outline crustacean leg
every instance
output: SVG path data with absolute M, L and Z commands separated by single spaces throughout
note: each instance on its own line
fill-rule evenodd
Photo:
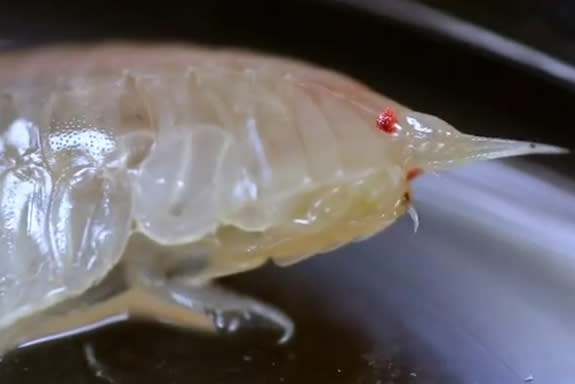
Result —
M 167 303 L 185 308 L 195 316 L 199 313 L 210 317 L 215 328 L 220 331 L 234 332 L 245 322 L 252 320 L 254 315 L 262 319 L 282 331 L 282 335 L 278 342 L 282 343 L 287 342 L 293 335 L 295 326 L 290 318 L 279 309 L 250 297 L 226 289 L 204 278 L 204 272 L 210 269 L 200 263 L 195 268 L 189 257 L 180 258 L 181 263 L 172 265 L 170 269 L 179 271 L 177 275 L 170 276 L 165 266 L 156 265 L 163 258 L 155 257 L 138 257 L 126 263 L 127 267 L 127 275 L 131 286 L 147 292 L 151 295 L 159 297 Z M 175 323 L 176 326 L 185 325 Z
M 92 330 L 133 318 L 151 319 L 168 324 L 172 324 L 189 329 L 208 331 L 214 331 L 211 319 L 198 311 L 192 311 L 187 307 L 172 300 L 168 300 L 157 291 L 151 291 L 141 286 L 132 286 L 126 287 L 118 280 L 114 281 L 114 290 L 109 279 L 79 297 L 62 303 L 48 310 L 24 319 L 2 332 L 0 339 L 0 353 L 17 348 L 21 348 L 56 340 L 92 331 Z
M 278 309 L 247 296 L 235 293 L 208 281 L 195 279 L 196 274 L 201 274 L 201 266 L 190 268 L 190 257 L 186 258 L 186 272 L 172 277 L 166 274 L 165 266 L 159 264 L 163 259 L 151 251 L 147 257 L 145 254 L 129 255 L 115 273 L 89 291 L 77 298 L 65 302 L 46 311 L 24 319 L 12 327 L 4 331 L 0 339 L 0 355 L 5 351 L 17 348 L 27 347 L 76 335 L 132 318 L 151 320 L 179 328 L 212 332 L 223 331 L 234 332 L 246 322 L 253 320 L 254 315 L 283 331 L 279 343 L 287 342 L 294 333 L 294 325 L 291 319 Z

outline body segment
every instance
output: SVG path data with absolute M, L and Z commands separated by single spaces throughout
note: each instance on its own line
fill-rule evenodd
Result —
M 0 128 L 3 136 L 1 161 L 0 222 L 3 230 L 0 260 L 0 330 L 67 299 L 76 298 L 101 281 L 119 264 L 125 264 L 127 272 L 145 258 L 160 282 L 167 279 L 168 263 L 177 276 L 178 266 L 196 260 L 198 267 L 181 278 L 194 285 L 217 277 L 254 268 L 271 259 L 285 265 L 381 231 L 410 209 L 409 181 L 416 172 L 446 168 L 466 161 L 530 153 L 559 152 L 557 148 L 462 135 L 433 116 L 416 113 L 340 74 L 295 61 L 230 50 L 217 51 L 199 47 L 105 45 L 82 49 L 70 47 L 15 54 L 0 61 Z M 150 257 L 131 250 L 132 235 L 138 233 L 147 240 Z M 218 296 L 218 302 L 249 306 L 245 300 L 225 300 Z M 378 118 L 385 109 L 395 114 L 383 122 Z M 185 289 L 192 296 L 190 285 L 181 284 L 168 289 Z

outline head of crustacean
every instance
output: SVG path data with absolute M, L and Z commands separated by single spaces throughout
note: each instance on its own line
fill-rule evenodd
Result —
M 559 154 L 568 153 L 566 149 L 555 146 L 525 141 L 479 136 L 463 133 L 436 116 L 411 110 L 394 104 L 393 108 L 385 108 L 379 115 L 376 121 L 377 128 L 386 135 L 386 151 L 392 153 L 391 157 L 404 176 L 404 191 L 397 200 L 397 212 L 396 217 L 408 212 L 414 221 L 416 229 L 420 222 L 412 202 L 413 197 L 411 184 L 414 179 L 423 174 L 446 170 L 478 161 L 499 159 L 534 154 Z M 398 189 L 396 194 L 402 191 Z
M 359 138 L 359 145 L 349 153 L 359 159 L 358 168 L 365 167 L 366 172 L 341 184 L 332 186 L 321 192 L 312 191 L 309 201 L 300 198 L 302 209 L 299 218 L 306 217 L 308 222 L 315 220 L 325 226 L 322 230 L 308 236 L 310 242 L 303 242 L 310 251 L 310 245 L 315 245 L 314 250 L 324 252 L 353 240 L 361 240 L 380 232 L 392 224 L 400 217 L 407 213 L 412 217 L 415 231 L 419 223 L 413 200 L 411 184 L 415 178 L 426 173 L 445 170 L 477 161 L 532 154 L 543 154 L 566 153 L 562 148 L 537 143 L 477 136 L 462 133 L 444 121 L 431 115 L 417 112 L 395 105 L 385 109 L 377 116 L 372 117 L 373 124 L 366 129 L 376 133 L 367 140 L 367 136 Z M 287 264 L 294 261 L 293 257 L 279 258 L 280 263 Z M 368 168 L 367 164 L 375 164 L 379 158 L 379 166 Z M 323 216 L 330 216 L 332 220 L 317 220 Z
M 483 138 L 460 133 L 448 124 L 430 115 L 414 112 L 395 103 L 384 101 L 381 109 L 376 112 L 371 103 L 350 103 L 348 98 L 330 96 L 317 98 L 327 112 L 322 116 L 338 141 L 332 141 L 326 137 L 319 141 L 317 148 L 307 159 L 310 163 L 322 164 L 321 180 L 308 184 L 308 188 L 302 188 L 288 198 L 280 201 L 271 200 L 265 204 L 265 209 L 273 210 L 275 219 L 265 230 L 254 232 L 225 227 L 217 233 L 219 247 L 213 253 L 224 258 L 245 259 L 237 255 L 248 254 L 253 258 L 271 258 L 281 265 L 289 265 L 311 256 L 329 251 L 354 241 L 361 240 L 381 232 L 407 213 L 411 214 L 416 230 L 418 221 L 413 201 L 411 184 L 415 177 L 426 173 L 454 167 L 467 162 L 533 153 L 548 153 L 563 152 L 559 148 L 510 140 Z M 298 108 L 298 116 L 309 117 L 303 121 L 312 122 L 306 129 L 318 131 L 321 126 L 304 104 Z M 277 164 L 287 167 L 293 161 L 285 159 Z

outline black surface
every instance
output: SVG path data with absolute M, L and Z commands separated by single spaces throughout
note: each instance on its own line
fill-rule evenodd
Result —
M 115 9 L 75 3 L 64 9 L 49 6 L 0 8 L 0 37 L 15 41 L 15 46 L 60 40 L 85 40 L 111 37 L 191 40 L 208 43 L 245 46 L 297 56 L 349 73 L 379 90 L 415 108 L 439 115 L 464 131 L 548 142 L 574 147 L 575 128 L 572 122 L 575 96 L 571 91 L 492 58 L 466 51 L 461 47 L 388 22 L 380 17 L 346 7 L 330 7 L 316 2 L 292 1 L 188 2 L 184 5 L 165 2 Z M 416 332 L 401 321 L 396 312 L 398 303 L 385 298 L 377 299 L 379 289 L 394 287 L 377 281 L 361 282 L 361 273 L 340 282 L 347 264 L 359 263 L 356 247 L 339 252 L 337 267 L 330 267 L 329 255 L 316 262 L 305 263 L 287 272 L 280 270 L 260 271 L 229 279 L 232 285 L 278 304 L 294 317 L 298 326 L 297 338 L 287 349 L 278 349 L 260 340 L 205 340 L 152 326 L 124 325 L 87 336 L 102 364 L 106 366 L 104 377 L 98 377 L 87 367 L 81 338 L 16 354 L 0 365 L 1 383 L 134 383 L 372 383 L 468 383 L 453 373 L 461 369 L 434 352 L 418 335 L 426 331 L 420 327 Z M 541 158 L 536 160 L 569 176 L 574 174 L 574 156 Z M 485 360 L 477 359 L 477 377 L 503 377 L 499 361 L 490 366 L 488 354 Z M 373 310 L 381 321 L 377 337 L 365 324 Z M 364 245 L 373 252 L 379 252 L 374 241 Z M 459 240 L 460 245 L 472 247 L 472 241 Z M 337 297 L 332 296 L 335 283 L 339 288 Z M 427 224 L 433 227 L 433 217 L 430 213 Z M 420 246 L 439 247 L 438 242 Z M 398 253 L 402 245 L 394 243 Z M 347 309 L 351 302 L 355 310 Z
M 455 0 L 423 0 L 422 2 L 436 8 L 486 27 L 519 41 L 524 42 L 543 51 L 548 52 L 559 58 L 566 60 L 572 63 L 575 59 L 575 47 L 573 43 L 575 36 L 575 2 L 571 0 L 525 0 L 520 2 L 515 0 L 500 1 L 492 0 L 474 0 L 463 2 Z
M 99 7 L 97 1 L 91 5 L 72 3 L 64 10 L 46 5 L 33 8 L 9 8 L 0 14 L 0 36 L 16 40 L 19 46 L 58 41 L 87 41 L 111 38 L 191 41 L 210 44 L 241 46 L 260 49 L 272 53 L 292 55 L 346 72 L 409 105 L 439 115 L 465 131 L 511 136 L 564 144 L 575 138 L 575 127 L 565 115 L 572 110 L 574 90 L 566 89 L 501 61 L 497 58 L 466 50 L 457 44 L 437 39 L 428 33 L 421 33 L 352 7 L 328 6 L 326 2 L 297 0 L 291 1 L 256 1 L 232 2 L 218 0 L 206 2 L 192 1 L 185 5 L 175 2 L 141 4 L 137 9 L 129 7 Z M 550 165 L 561 167 L 564 159 L 549 158 Z

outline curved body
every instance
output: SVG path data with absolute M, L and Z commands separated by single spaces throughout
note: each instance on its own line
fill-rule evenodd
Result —
M 114 45 L 87 48 L 67 47 L 12 54 L 0 61 L 0 132 L 2 136 L 0 168 L 0 329 L 65 300 L 79 296 L 106 277 L 119 262 L 130 263 L 140 257 L 124 258 L 132 235 L 139 232 L 165 254 L 186 260 L 194 257 L 203 267 L 193 278 L 206 280 L 256 267 L 270 259 L 285 265 L 381 231 L 410 209 L 409 180 L 413 170 L 437 169 L 466 160 L 556 150 L 550 147 L 527 147 L 516 142 L 476 138 L 458 142 L 459 133 L 438 119 L 412 111 L 342 75 L 288 59 L 228 50 L 217 51 L 199 47 Z M 391 109 L 395 117 L 390 132 L 378 128 L 378 117 L 383 109 Z M 442 154 L 448 143 L 454 150 Z

